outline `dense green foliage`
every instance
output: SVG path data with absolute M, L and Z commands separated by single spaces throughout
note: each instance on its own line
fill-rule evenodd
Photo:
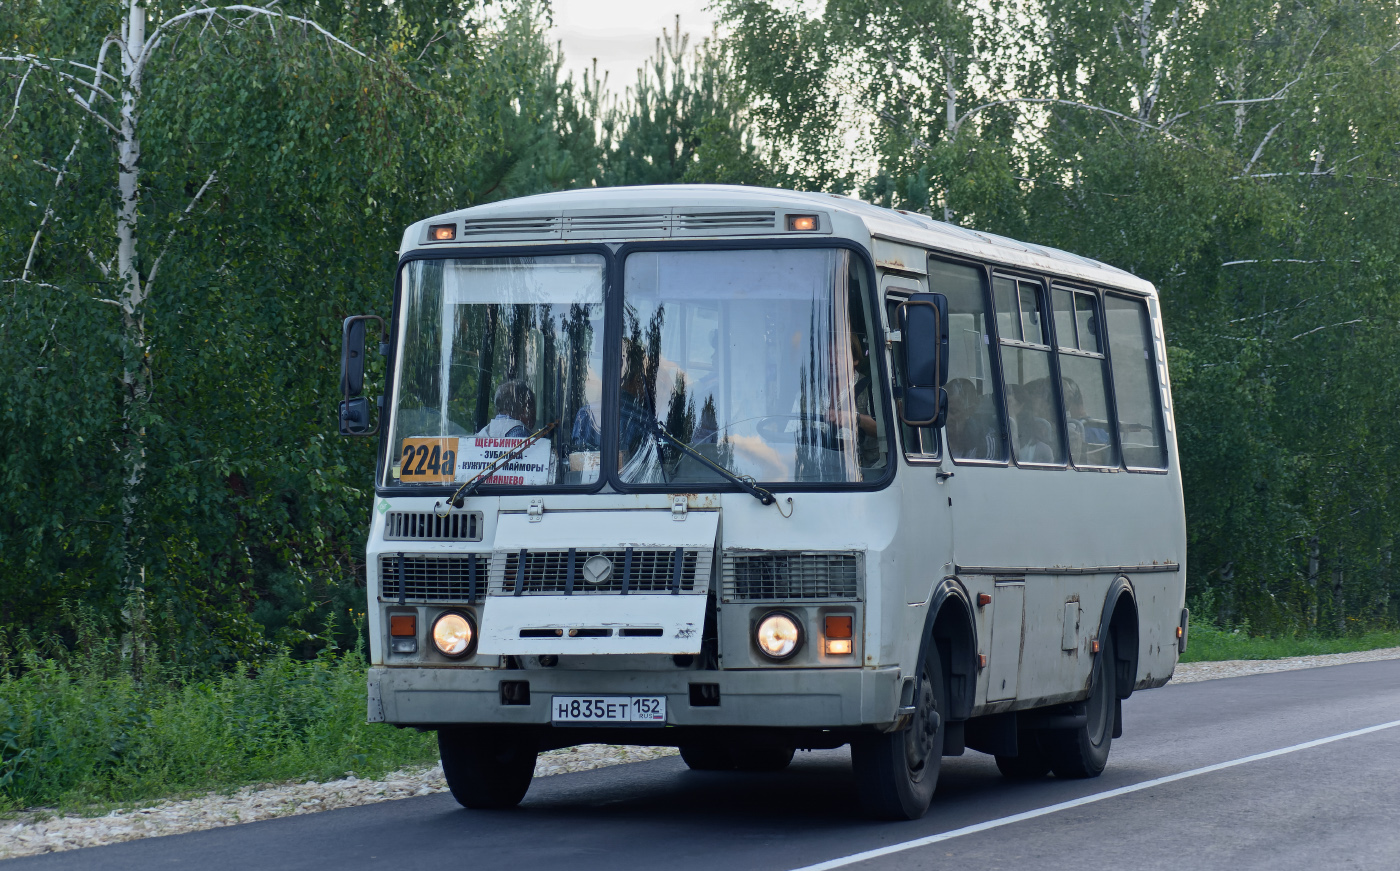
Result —
M 1271 632 L 1347 632 L 1395 622 L 1400 599 L 1400 569 L 1390 559 L 1400 528 L 1400 329 L 1400 232 L 1400 151 L 1393 132 L 1400 113 L 1400 32 L 1394 3 L 1383 0 L 1310 0 L 1298 3 L 1022 0 L 828 0 L 820 15 L 770 0 L 724 0 L 739 79 L 749 93 L 760 136 L 780 146 L 781 170 L 798 185 L 857 190 L 875 201 L 1097 258 L 1153 280 L 1162 291 L 1187 504 L 1189 589 L 1194 597 L 1210 593 L 1216 616 Z
M 340 321 L 348 314 L 386 311 L 402 227 L 427 215 L 495 199 L 606 181 L 680 181 L 694 165 L 711 165 L 741 181 L 754 153 L 733 104 L 724 64 L 708 45 L 691 53 L 676 34 L 623 101 L 608 95 L 594 79 L 559 78 L 562 60 L 546 41 L 547 10 L 531 0 L 484 6 L 474 0 L 283 2 L 277 13 L 319 21 L 326 33 L 291 19 L 231 13 L 172 26 L 150 54 L 136 106 L 141 150 L 133 266 L 138 298 L 120 275 L 119 146 L 120 48 L 111 48 L 98 89 L 88 88 L 106 36 L 121 33 L 129 1 L 23 0 L 0 5 L 6 122 L 0 133 L 0 274 L 0 370 L 8 376 L 0 412 L 0 491 L 9 510 L 0 513 L 0 624 L 61 632 L 57 603 L 80 600 L 131 623 L 145 611 L 175 619 L 187 661 L 208 665 L 255 659 L 291 645 L 304 655 L 324 644 L 324 626 L 347 639 L 353 610 L 363 609 L 363 534 L 371 496 L 372 444 L 334 437 Z M 148 38 L 189 5 L 145 0 Z M 97 118 L 68 94 L 66 77 L 103 117 Z M 87 66 L 26 63 L 25 58 L 68 58 Z
M 534 0 L 288 0 L 271 16 L 229 13 L 170 26 L 150 56 L 135 104 L 141 148 L 130 267 L 120 259 L 120 104 L 121 50 L 112 47 L 95 90 L 92 71 L 107 36 L 120 33 L 131 1 L 17 0 L 0 5 L 0 190 L 0 370 L 7 374 L 0 433 L 0 624 L 73 639 L 58 603 L 79 600 L 129 627 L 150 613 L 172 624 L 171 655 L 202 669 L 350 641 L 363 593 L 362 536 L 370 500 L 372 445 L 333 436 L 340 320 L 349 313 L 386 313 L 401 228 L 434 212 L 540 191 L 593 185 L 721 181 L 839 191 L 1092 256 L 1151 278 L 1163 291 L 1187 498 L 1192 599 L 1208 594 L 1213 616 L 1264 631 L 1342 634 L 1395 624 L 1400 576 L 1390 557 L 1400 525 L 1397 479 L 1400 319 L 1396 118 L 1400 116 L 1400 39 L 1393 2 L 1316 0 L 1284 7 L 1262 2 L 830 0 L 818 16 L 799 3 L 724 0 L 729 37 L 692 44 L 678 30 L 662 34 L 655 58 L 620 92 L 590 74 L 572 78 L 546 37 L 549 9 Z M 148 37 L 190 7 L 179 0 L 145 0 Z
M 304 662 L 279 653 L 256 666 L 197 681 L 158 654 L 151 644 L 139 680 L 105 626 L 80 619 L 77 652 L 41 648 L 18 635 L 0 651 L 0 810 L 133 802 L 183 793 L 297 779 L 327 780 L 346 776 L 377 777 L 399 767 L 432 763 L 436 758 L 435 736 L 365 723 L 365 668 L 361 651 L 329 651 Z

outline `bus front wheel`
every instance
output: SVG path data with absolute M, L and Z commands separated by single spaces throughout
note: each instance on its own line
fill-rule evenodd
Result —
M 922 817 L 930 805 L 940 771 L 945 728 L 944 717 L 948 708 L 946 689 L 937 645 L 930 644 L 921 675 L 913 719 L 909 727 L 902 731 L 863 737 L 852 742 L 851 750 L 858 797 L 867 813 L 880 819 L 913 820 Z
M 463 806 L 472 809 L 502 809 L 517 806 L 529 788 L 538 755 L 538 747 L 533 735 L 481 728 L 456 727 L 438 729 L 438 742 L 445 779 L 454 798 Z

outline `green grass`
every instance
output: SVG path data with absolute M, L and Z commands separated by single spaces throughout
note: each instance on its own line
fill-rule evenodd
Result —
M 1300 656 L 1352 652 L 1400 646 L 1400 631 L 1375 631 L 1337 636 L 1303 635 L 1271 636 L 1254 636 L 1249 634 L 1247 627 L 1235 630 L 1221 628 L 1208 624 L 1198 624 L 1193 620 L 1190 628 L 1188 649 L 1181 657 L 1181 662 L 1200 662 L 1230 660 L 1264 660 Z
M 349 772 L 370 779 L 402 767 L 435 762 L 437 755 L 434 735 L 365 722 L 365 666 L 361 651 L 329 651 L 310 661 L 298 660 L 285 653 L 211 677 L 183 677 L 151 656 L 136 665 L 122 655 L 112 636 L 79 621 L 78 655 L 60 645 L 0 644 L 0 814 L 35 808 L 86 812 L 211 791 L 229 791 L 252 784 L 335 779 Z M 1400 646 L 1400 631 L 1375 631 L 1335 637 L 1309 636 L 1257 637 L 1247 631 L 1193 623 L 1185 662 L 1278 658 Z
M 299 661 L 283 654 L 262 663 L 208 679 L 182 681 L 156 677 L 138 680 L 110 654 L 66 661 L 42 658 L 31 652 L 0 676 L 0 812 L 45 806 L 63 811 L 99 808 L 263 783 L 343 777 L 348 771 L 370 779 L 407 765 L 436 761 L 436 736 L 365 722 L 365 666 L 358 651 L 327 653 L 312 661 Z

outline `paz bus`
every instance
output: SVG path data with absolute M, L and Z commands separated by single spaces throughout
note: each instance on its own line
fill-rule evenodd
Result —
M 557 192 L 475 207 L 419 221 L 403 234 L 390 318 L 348 317 L 342 355 L 341 433 L 378 436 L 375 503 L 366 551 L 370 652 L 368 720 L 436 731 L 447 785 L 467 808 L 513 807 L 526 795 L 538 752 L 588 742 L 677 747 L 692 770 L 782 770 L 798 750 L 849 746 L 859 801 L 875 817 L 917 819 L 929 808 L 943 756 L 987 752 L 1007 778 L 1096 777 L 1104 768 L 1130 693 L 1166 684 L 1186 643 L 1184 513 L 1161 314 L 1151 283 L 1087 258 L 833 195 L 731 186 L 658 186 Z M 378 322 L 387 381 L 376 413 L 363 389 L 367 322 Z

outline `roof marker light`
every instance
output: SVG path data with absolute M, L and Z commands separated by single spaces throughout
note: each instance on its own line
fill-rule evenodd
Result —
M 451 241 L 455 239 L 456 231 L 456 227 L 454 223 L 453 225 L 438 225 L 429 227 L 429 238 L 433 241 Z
M 789 215 L 787 221 L 788 229 L 792 231 L 816 231 L 818 228 L 818 218 L 814 215 Z

